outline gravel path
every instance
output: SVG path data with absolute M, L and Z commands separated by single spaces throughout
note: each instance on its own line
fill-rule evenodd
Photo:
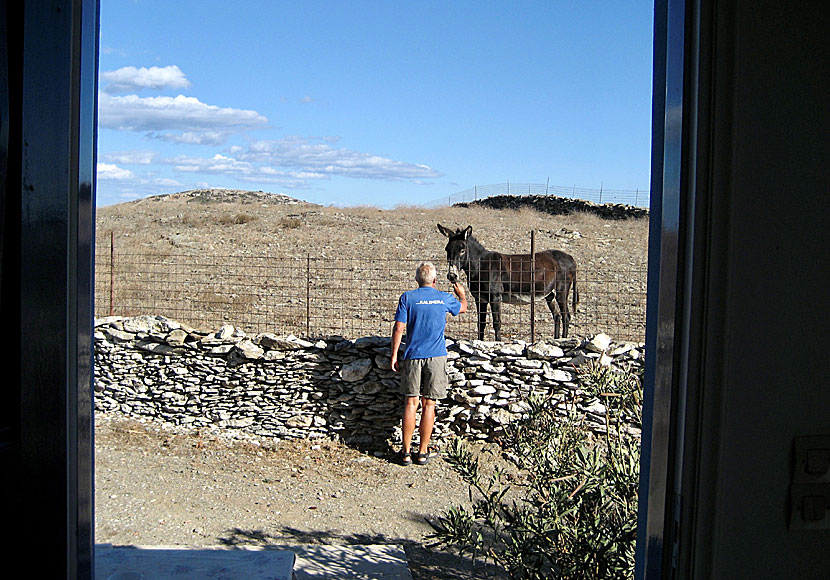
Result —
M 96 543 L 119 545 L 254 546 L 300 544 L 403 544 L 415 580 L 495 577 L 494 571 L 452 554 L 425 547 L 431 528 L 424 518 L 438 515 L 450 506 L 468 503 L 468 488 L 439 455 L 426 466 L 403 467 L 386 458 L 367 455 L 329 440 L 285 441 L 272 448 L 207 432 L 200 433 L 101 414 L 96 417 L 95 446 L 95 481 Z

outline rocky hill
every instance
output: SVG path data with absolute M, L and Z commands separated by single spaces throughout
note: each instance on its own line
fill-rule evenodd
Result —
M 197 189 L 174 193 L 157 195 L 134 201 L 129 203 L 150 202 L 157 202 L 174 199 L 180 199 L 190 203 L 239 203 L 243 204 L 256 203 L 299 205 L 316 205 L 284 195 L 258 191 L 217 188 L 209 188 L 207 189 Z
M 646 219 L 618 219 L 623 215 L 644 216 L 647 210 L 622 206 L 600 205 L 549 196 L 497 196 L 474 203 L 438 208 L 403 206 L 388 210 L 365 206 L 341 207 L 317 205 L 281 194 L 217 188 L 193 190 L 144 198 L 136 201 L 98 208 L 96 224 L 98 239 L 108 243 L 112 231 L 117 246 L 129 246 L 133 251 L 283 256 L 330 256 L 359 259 L 369 256 L 404 257 L 435 259 L 442 256 L 446 240 L 436 229 L 437 222 L 449 227 L 473 227 L 474 235 L 489 248 L 510 253 L 529 252 L 529 230 L 537 230 L 538 248 L 557 248 L 571 253 L 584 265 L 601 260 L 615 266 L 644 266 L 648 224 Z

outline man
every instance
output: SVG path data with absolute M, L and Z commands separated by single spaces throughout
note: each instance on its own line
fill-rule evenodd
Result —
M 417 465 L 425 465 L 429 459 L 428 448 L 434 425 L 436 400 L 446 397 L 448 382 L 446 367 L 447 353 L 444 334 L 447 312 L 455 316 L 467 311 L 467 299 L 463 288 L 457 280 L 453 285 L 454 295 L 435 289 L 437 277 L 435 266 L 429 262 L 423 262 L 417 267 L 415 277 L 419 287 L 404 293 L 400 298 L 396 312 L 392 335 L 391 365 L 393 370 L 401 373 L 401 390 L 405 400 L 402 422 L 403 441 L 401 455 L 401 463 L 408 466 L 413 462 L 410 447 L 415 428 L 419 397 L 422 408 L 419 429 L 420 440 L 418 452 L 413 459 Z M 405 330 L 407 338 L 403 358 L 399 366 L 398 353 Z

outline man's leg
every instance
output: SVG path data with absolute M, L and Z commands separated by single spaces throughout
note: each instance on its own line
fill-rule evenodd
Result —
M 445 398 L 447 394 L 448 380 L 446 368 L 447 356 L 432 357 L 424 367 L 424 373 L 421 379 L 423 387 L 421 391 L 422 399 L 421 421 L 419 431 L 420 437 L 419 454 L 426 458 L 428 454 L 429 445 L 434 426 L 437 400 Z
M 420 398 L 422 403 L 421 420 L 419 430 L 420 439 L 419 450 L 419 454 L 426 455 L 428 452 L 428 448 L 434 425 L 435 418 L 436 400 L 424 397 Z
M 402 426 L 402 450 L 405 455 L 410 453 L 411 440 L 415 429 L 418 404 L 418 396 L 406 396 L 403 413 Z

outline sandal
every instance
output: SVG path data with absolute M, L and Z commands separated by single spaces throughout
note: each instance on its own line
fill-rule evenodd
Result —
M 414 462 L 418 465 L 426 465 L 429 461 L 429 454 L 428 452 L 426 453 L 416 453 L 415 456 Z
M 408 466 L 412 465 L 413 461 L 410 453 L 405 452 L 401 450 L 400 459 L 400 464 L 404 466 Z

